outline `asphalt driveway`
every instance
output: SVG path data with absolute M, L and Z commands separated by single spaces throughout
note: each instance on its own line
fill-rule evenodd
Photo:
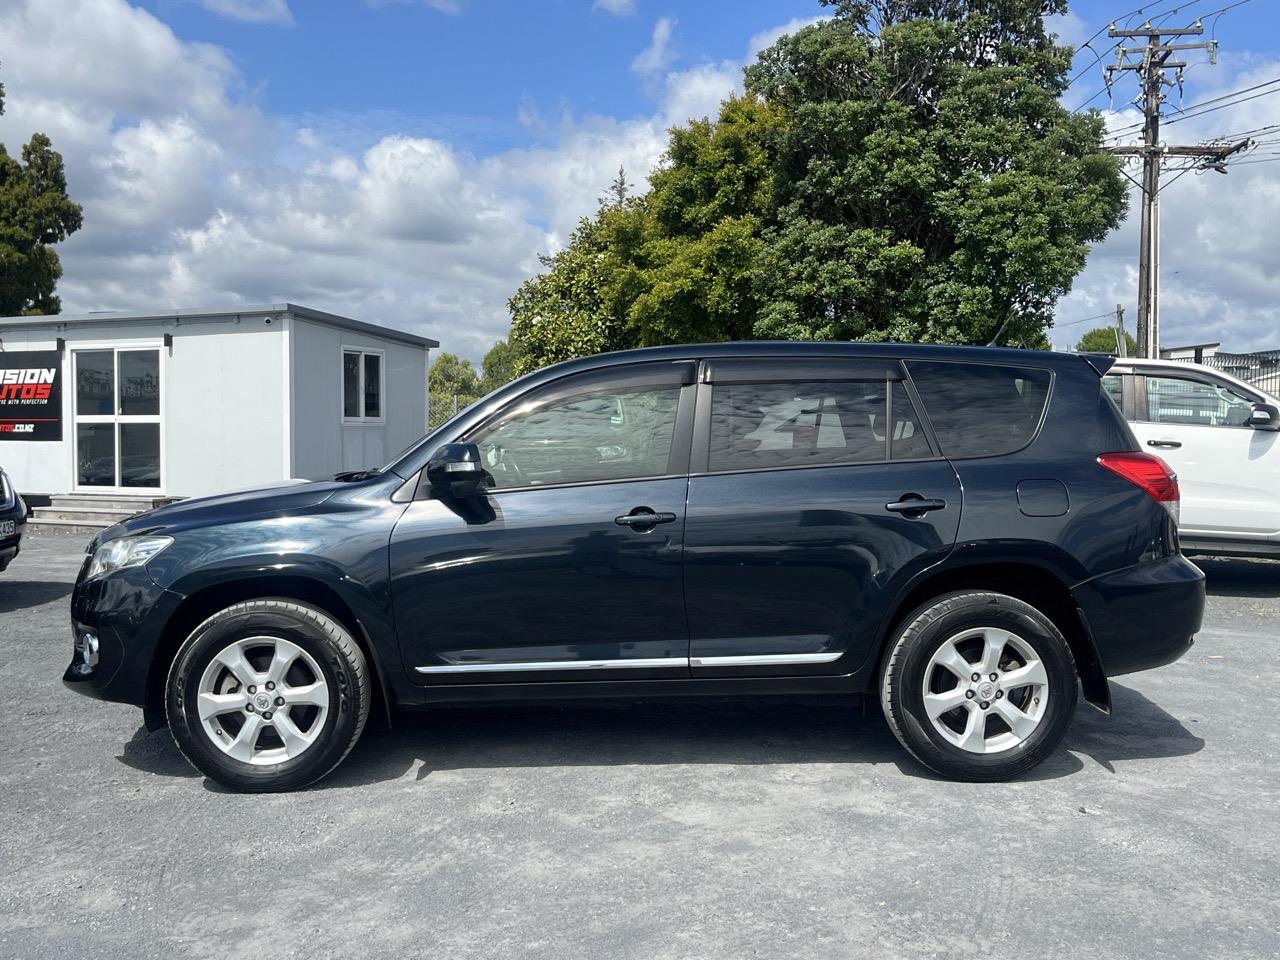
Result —
M 165 731 L 147 734 L 138 709 L 92 701 L 65 691 L 58 680 L 70 654 L 67 602 L 84 539 L 33 536 L 0 585 L 0 957 L 471 958 L 1110 957 L 1280 958 L 1280 865 L 1280 563 L 1205 560 L 1211 595 L 1204 633 L 1183 661 L 1115 682 L 1113 717 L 1082 707 L 1062 751 L 1022 783 L 975 785 L 942 782 L 905 757 L 876 711 L 864 716 L 843 706 L 782 703 L 443 709 L 368 732 L 344 765 L 316 788 L 292 795 L 242 796 L 222 792 L 189 769 Z

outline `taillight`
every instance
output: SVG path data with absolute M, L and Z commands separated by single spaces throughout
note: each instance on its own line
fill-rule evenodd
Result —
M 1179 516 L 1180 493 L 1176 474 L 1161 457 L 1141 452 L 1125 451 L 1105 453 L 1098 456 L 1097 462 L 1140 488 L 1155 500 L 1163 505 L 1176 522 Z

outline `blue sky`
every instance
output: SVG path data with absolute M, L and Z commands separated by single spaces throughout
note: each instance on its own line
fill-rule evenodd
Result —
M 739 84 L 742 65 L 773 37 L 824 12 L 813 0 L 192 0 L 5 0 L 0 3 L 0 75 L 9 93 L 0 139 L 13 150 L 35 130 L 46 130 L 66 157 L 73 194 L 86 206 L 86 227 L 63 246 L 65 310 L 154 308 L 286 299 L 426 333 L 474 360 L 506 329 L 505 300 L 592 208 L 620 164 L 639 180 L 659 161 L 668 126 L 708 113 Z M 1165 342 L 1220 339 L 1234 350 L 1280 346 L 1280 164 L 1264 163 L 1183 179 L 1165 194 Z M 1280 76 L 1280 2 L 1253 0 L 1205 23 L 1222 43 L 1219 65 L 1198 64 L 1187 72 L 1187 104 Z M 1055 344 L 1068 347 L 1085 328 L 1075 322 L 1124 303 L 1133 317 L 1136 216 L 1092 252 L 1089 266 L 1060 308 Z M 1189 141 L 1280 121 L 1280 94 L 1168 128 L 1170 137 Z M 1081 0 L 1053 24 L 1067 41 L 1080 43 L 1138 3 Z M 1233 0 L 1156 0 L 1147 11 L 1182 23 Z M 1076 59 L 1083 74 L 1067 98 L 1072 106 L 1101 89 L 1102 64 L 1086 49 Z M 1116 110 L 1135 92 L 1130 81 L 1117 88 Z M 1107 53 L 1105 31 L 1094 46 Z

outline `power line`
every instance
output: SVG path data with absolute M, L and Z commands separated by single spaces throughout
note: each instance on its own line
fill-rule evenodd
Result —
M 1275 79 L 1200 103 L 1179 111 L 1177 116 L 1162 121 L 1167 125 L 1199 117 L 1253 100 L 1280 92 L 1280 77 Z M 1145 126 L 1145 122 L 1130 124 L 1109 134 L 1107 139 L 1114 140 L 1119 139 Z M 1230 99 L 1266 87 L 1274 88 L 1240 99 Z
M 1055 322 L 1054 327 L 1061 327 L 1070 326 L 1105 318 L 1110 318 L 1114 316 L 1113 311 L 1093 316 L 1074 320 L 1059 324 Z

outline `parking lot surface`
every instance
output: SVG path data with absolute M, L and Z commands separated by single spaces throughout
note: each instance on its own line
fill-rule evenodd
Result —
M 942 782 L 906 757 L 879 716 L 840 704 L 752 703 L 445 709 L 399 719 L 393 731 L 373 727 L 340 769 L 315 788 L 291 795 L 244 796 L 222 792 L 189 768 L 165 731 L 146 733 L 139 709 L 89 700 L 65 691 L 58 680 L 70 654 L 68 598 L 85 540 L 50 534 L 30 539 L 0 584 L 0 957 L 464 958 L 1110 957 L 1280 957 L 1280 866 L 1280 564 L 1204 559 L 1211 594 L 1204 629 L 1191 653 L 1172 666 L 1114 681 L 1111 718 L 1082 705 L 1062 751 L 1021 783 L 977 785 Z

